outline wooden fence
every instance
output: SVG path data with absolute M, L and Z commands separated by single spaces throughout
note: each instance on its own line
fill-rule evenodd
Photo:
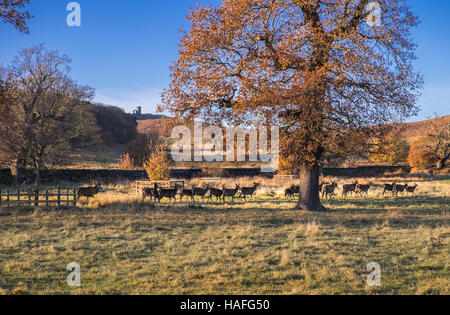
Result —
M 16 187 L 8 187 L 4 188 L 0 188 L 0 207 L 4 207 L 8 208 L 25 206 L 29 207 L 50 206 L 55 206 L 59 207 L 63 205 L 76 207 L 77 203 L 77 188 L 73 187 L 48 187 L 44 188 Z
M 274 176 L 274 179 L 277 180 L 295 180 L 299 179 L 299 176 L 297 175 L 278 175 Z
M 170 189 L 174 188 L 177 183 L 182 188 L 186 187 L 184 181 L 178 181 L 172 180 L 170 181 L 136 181 L 136 194 L 138 195 L 142 195 L 142 190 L 145 188 L 153 188 L 155 183 L 159 185 L 158 186 L 162 188 L 166 188 Z

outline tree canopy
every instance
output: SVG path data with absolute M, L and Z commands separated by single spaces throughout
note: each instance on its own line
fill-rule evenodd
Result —
M 417 112 L 416 99 L 422 84 L 422 77 L 413 68 L 415 44 L 411 40 L 410 29 L 417 25 L 417 18 L 410 12 L 406 0 L 378 0 L 381 10 L 381 25 L 377 26 L 364 22 L 373 15 L 368 8 L 369 0 L 340 0 L 330 1 L 308 0 L 224 0 L 218 8 L 197 6 L 188 17 L 191 27 L 181 39 L 179 57 L 171 69 L 171 84 L 163 94 L 163 104 L 161 109 L 168 110 L 178 117 L 189 119 L 196 117 L 209 121 L 237 124 L 265 123 L 271 125 L 276 124 L 283 128 L 282 147 L 287 146 L 290 153 L 295 156 L 300 166 L 301 191 L 299 208 L 310 210 L 321 210 L 318 191 L 320 162 L 328 145 L 346 141 L 353 130 L 370 136 L 375 126 L 413 115 Z M 357 135 L 352 141 L 362 140 Z

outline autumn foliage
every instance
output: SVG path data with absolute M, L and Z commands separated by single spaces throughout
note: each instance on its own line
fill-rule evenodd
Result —
M 391 165 L 395 165 L 399 163 L 407 160 L 410 148 L 410 146 L 407 141 L 402 138 L 396 133 L 388 136 L 382 139 L 377 140 L 372 148 L 373 152 L 369 156 L 369 160 L 373 162 L 386 163 Z
M 144 167 L 147 173 L 150 180 L 154 181 L 169 180 L 170 178 L 170 169 L 171 163 L 170 159 L 168 155 L 163 148 L 156 150 L 144 164 Z
M 423 137 L 416 141 L 412 144 L 408 159 L 410 166 L 417 169 L 423 170 L 428 169 L 434 166 L 438 160 L 437 156 L 435 154 L 431 148 L 427 147 L 426 142 L 426 137 Z
M 224 0 L 218 8 L 197 6 L 188 18 L 192 28 L 181 38 L 179 56 L 171 69 L 171 84 L 163 94 L 162 110 L 167 110 L 177 117 L 189 120 L 200 118 L 214 123 L 249 126 L 256 124 L 279 125 L 282 131 L 282 149 L 291 153 L 300 170 L 301 193 L 298 208 L 309 210 L 322 210 L 318 192 L 320 166 L 325 153 L 334 140 L 356 131 L 364 133 L 369 140 L 375 127 L 413 115 L 416 111 L 415 101 L 422 83 L 422 77 L 414 71 L 412 64 L 415 46 L 410 37 L 410 28 L 417 25 L 417 18 L 410 12 L 406 0 L 377 0 L 382 10 L 382 26 L 371 27 L 365 22 L 371 13 L 367 9 L 370 0 L 342 0 L 328 1 L 306 0 Z

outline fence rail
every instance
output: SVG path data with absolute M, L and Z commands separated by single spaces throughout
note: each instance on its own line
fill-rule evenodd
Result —
M 299 176 L 297 175 L 278 175 L 274 176 L 274 179 L 277 180 L 294 180 L 299 179 Z
M 63 205 L 77 207 L 77 188 L 73 187 L 46 187 L 42 188 L 8 187 L 5 188 L 0 188 L 0 207 L 8 208 L 26 206 L 30 207 L 49 206 L 55 206 L 59 207 Z
M 158 184 L 159 187 L 163 188 L 167 188 L 171 189 L 175 187 L 176 184 L 182 187 L 184 189 L 185 185 L 184 181 L 180 181 L 172 180 L 170 181 L 136 181 L 136 193 L 137 195 L 141 195 L 144 188 L 153 188 L 155 183 Z

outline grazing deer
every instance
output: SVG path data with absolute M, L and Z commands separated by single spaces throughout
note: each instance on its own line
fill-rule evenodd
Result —
M 406 189 L 408 194 L 409 193 L 414 194 L 418 186 L 416 183 L 414 186 L 408 186 Z
M 253 187 L 243 187 L 241 190 L 241 197 L 240 195 L 241 199 L 243 197 L 245 201 L 247 196 L 249 196 L 252 200 L 253 198 L 253 196 L 260 185 L 261 184 L 256 183 L 255 182 Z
M 171 203 L 173 198 L 174 199 L 176 203 L 176 196 L 178 193 L 180 186 L 177 184 L 174 185 L 176 186 L 172 189 L 173 188 L 167 189 L 159 189 L 157 192 L 156 198 L 157 198 L 159 203 L 161 203 L 161 200 L 164 198 L 169 198 L 169 199 Z
M 101 188 L 100 184 L 97 184 L 93 187 L 80 187 L 78 190 L 77 195 L 77 199 L 80 199 L 80 197 L 85 197 L 88 199 L 95 196 L 96 195 L 102 190 L 102 186 Z
M 336 182 L 333 181 L 331 185 L 327 185 L 323 186 L 322 193 L 322 198 L 328 199 L 329 197 L 331 198 L 335 195 L 335 191 L 338 186 Z
M 294 185 L 290 187 L 285 189 L 285 199 L 289 198 L 293 198 L 295 193 L 295 187 Z
M 238 185 L 237 183 L 235 189 L 228 189 L 223 186 L 223 202 L 225 202 L 226 197 L 231 197 L 233 202 L 234 200 L 236 195 L 240 189 L 239 183 Z
M 215 188 L 210 188 L 210 194 L 208 199 L 211 200 L 213 196 L 216 197 L 216 201 L 222 201 L 223 193 L 223 191 L 219 189 Z
M 368 193 L 371 187 L 375 185 L 371 182 L 367 185 L 364 185 L 358 184 L 356 188 L 356 192 L 361 196 L 364 194 L 368 195 Z
M 208 185 L 207 184 L 206 188 L 199 188 L 193 187 L 193 199 L 195 202 L 195 197 L 197 196 L 202 198 L 202 202 L 206 195 L 210 190 L 210 186 Z
M 359 184 L 357 180 L 354 180 L 356 181 L 352 184 L 347 184 L 343 185 L 343 197 L 347 197 L 349 193 L 351 194 L 356 193 L 356 188 L 358 185 Z
M 383 197 L 387 191 L 388 192 L 394 193 L 395 191 L 396 183 L 392 183 L 394 184 L 384 184 Z

